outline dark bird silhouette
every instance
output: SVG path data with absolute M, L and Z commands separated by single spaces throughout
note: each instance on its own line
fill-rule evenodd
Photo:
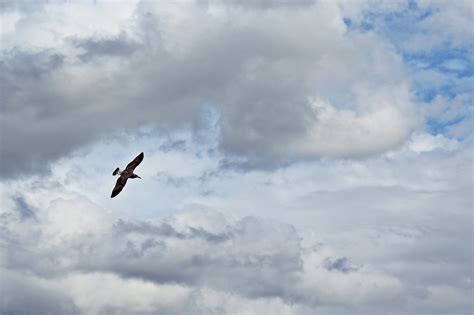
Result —
M 119 194 L 125 185 L 129 177 L 130 178 L 142 178 L 133 172 L 136 167 L 141 163 L 144 157 L 144 153 L 142 152 L 131 162 L 128 164 L 126 168 L 122 171 L 118 168 L 113 172 L 113 176 L 118 175 L 116 176 L 120 176 L 117 180 L 114 188 L 112 192 L 111 197 L 112 198 Z

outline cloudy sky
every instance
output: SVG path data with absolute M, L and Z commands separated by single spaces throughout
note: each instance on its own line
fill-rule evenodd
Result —
M 0 314 L 471 314 L 473 287 L 473 74 L 473 4 L 472 0 L 351 1 L 188 1 L 184 2 L 34 1 L 0 1 L 0 72 L 1 94 L 0 123 Z M 143 151 L 146 157 L 136 171 L 143 179 L 130 180 L 120 195 L 109 198 L 116 180 L 110 174 Z

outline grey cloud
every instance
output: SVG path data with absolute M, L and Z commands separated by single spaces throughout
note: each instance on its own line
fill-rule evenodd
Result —
M 304 287 L 302 280 L 317 283 L 319 279 L 312 279 L 303 268 L 303 260 L 314 251 L 302 250 L 301 239 L 294 227 L 253 217 L 247 217 L 235 222 L 229 222 L 212 213 L 198 213 L 188 218 L 176 216 L 152 222 L 138 221 L 120 221 L 97 234 L 83 233 L 74 238 L 57 243 L 49 238 L 45 232 L 48 227 L 46 217 L 50 221 L 52 213 L 46 214 L 40 212 L 38 221 L 23 222 L 21 229 L 28 227 L 27 232 L 14 237 L 26 247 L 21 260 L 14 246 L 3 247 L 2 251 L 8 258 L 4 268 L 13 272 L 29 272 L 33 276 L 24 278 L 33 282 L 36 277 L 50 279 L 45 281 L 53 286 L 46 293 L 54 292 L 57 283 L 67 283 L 68 275 L 115 274 L 122 278 L 131 280 L 138 279 L 159 285 L 168 284 L 177 284 L 191 288 L 197 292 L 206 288 L 252 301 L 261 301 L 277 299 L 284 305 L 299 305 L 312 310 L 321 303 L 332 304 L 331 300 L 315 299 L 313 289 Z M 319 263 L 314 264 L 310 269 L 325 271 L 324 259 Z M 201 308 L 188 305 L 191 314 Z M 30 232 L 38 229 L 44 232 L 36 236 Z M 200 222 L 214 222 L 205 228 Z M 69 295 L 75 303 L 77 296 Z M 127 306 L 123 305 L 121 310 L 127 310 Z M 35 260 L 27 259 L 33 255 Z M 20 227 L 11 226 L 14 230 Z M 79 307 L 80 313 L 85 311 Z
M 212 233 L 201 228 L 197 228 L 189 227 L 191 234 L 194 237 L 199 237 L 205 239 L 210 242 L 212 243 L 223 242 L 232 239 L 232 235 L 228 233 L 224 233 L 216 234 Z
M 8 259 L 5 266 L 8 270 L 27 271 L 41 277 L 55 278 L 78 272 L 92 273 L 97 272 L 114 273 L 126 278 L 136 278 L 161 284 L 166 283 L 177 283 L 198 288 L 209 286 L 218 290 L 233 292 L 251 299 L 273 297 L 277 297 L 287 300 L 293 300 L 288 285 L 296 281 L 298 272 L 301 272 L 301 263 L 300 240 L 293 227 L 286 225 L 266 222 L 262 219 L 247 217 L 235 223 L 209 229 L 195 224 L 191 221 L 185 226 L 179 227 L 176 221 L 146 222 L 131 222 L 119 221 L 98 239 L 94 235 L 82 237 L 67 243 L 62 243 L 46 249 L 43 244 L 44 240 L 28 233 L 15 238 L 24 237 L 20 242 L 28 247 L 21 259 L 14 246 L 3 247 L 2 251 Z M 72 261 L 66 265 L 60 265 L 61 257 L 72 257 Z M 40 222 L 34 224 L 27 230 L 35 230 L 44 218 L 40 218 Z M 26 258 L 31 255 L 35 256 L 34 262 Z
M 16 80 L 39 79 L 43 75 L 54 70 L 63 65 L 64 55 L 58 53 L 53 50 L 45 50 L 37 52 L 31 52 L 14 49 L 7 52 L 3 52 L 2 60 L 0 64 L 2 72 L 2 83 L 11 82 L 19 86 L 22 82 Z
M 154 234 L 166 237 L 170 237 L 185 238 L 184 234 L 177 231 L 168 223 L 163 223 L 158 225 L 154 225 L 150 223 L 146 222 L 127 222 L 120 220 L 114 225 L 114 229 L 118 234 L 125 233 L 134 233 L 132 232 L 143 234 Z
M 175 187 L 182 187 L 186 185 L 190 182 L 191 178 L 183 177 L 177 177 L 167 174 L 169 173 L 163 172 L 159 172 L 156 176 L 158 180 L 163 182 L 167 185 L 169 185 Z
M 27 219 L 35 219 L 36 217 L 34 208 L 29 205 L 26 201 L 24 197 L 20 195 L 13 197 L 13 200 L 19 213 L 22 220 Z
M 66 292 L 62 292 L 49 288 L 39 280 L 31 278 L 25 275 L 12 272 L 6 272 L 0 269 L 0 277 L 1 281 L 0 288 L 2 293 L 0 299 L 0 313 L 5 314 L 11 314 L 26 315 L 34 313 L 39 314 L 64 314 L 66 315 L 81 314 L 79 310 L 72 299 L 68 297 Z
M 13 50 L 8 53 L 2 55 L 0 77 L 2 97 L 4 101 L 1 108 L 0 124 L 1 168 L 2 174 L 7 177 L 16 174 L 23 174 L 31 172 L 47 172 L 50 158 L 58 158 L 66 152 L 79 140 L 84 138 L 84 131 L 79 131 L 79 125 L 74 118 L 72 124 L 66 121 L 64 110 L 71 107 L 65 108 L 64 96 L 59 95 L 56 84 L 52 77 L 57 70 L 62 68 L 64 55 L 48 50 L 33 53 L 17 50 Z M 56 118 L 62 120 L 53 122 Z M 59 137 L 59 133 L 65 136 Z
M 184 231 L 178 231 L 170 224 L 166 222 L 162 222 L 158 224 L 154 224 L 149 222 L 126 222 L 120 219 L 114 226 L 114 230 L 118 233 L 134 233 L 159 236 L 164 237 L 169 237 L 181 239 L 185 239 L 200 238 L 209 242 L 222 242 L 231 239 L 231 235 L 228 233 L 214 233 L 207 231 L 201 227 L 197 228 L 188 225 Z
M 346 257 L 341 257 L 339 258 L 334 259 L 328 258 L 326 259 L 324 264 L 326 268 L 330 271 L 335 270 L 335 271 L 339 271 L 345 273 L 357 270 L 357 268 L 353 266 L 349 263 L 349 259 Z
M 98 206 L 95 213 L 88 207 L 78 209 L 74 200 L 65 203 L 62 207 L 50 209 L 39 207 L 35 210 L 36 220 L 19 220 L 16 205 L 11 203 L 11 209 L 1 209 L 0 232 L 2 267 L 9 272 L 28 273 L 45 279 L 52 290 L 57 280 L 79 272 L 79 280 L 92 274 L 108 274 L 117 276 L 126 283 L 139 282 L 145 287 L 153 285 L 176 285 L 189 288 L 196 299 L 185 297 L 183 303 L 206 303 L 198 293 L 206 289 L 218 292 L 218 301 L 228 301 L 220 295 L 245 301 L 245 306 L 277 300 L 284 306 L 306 307 L 308 314 L 348 313 L 375 314 L 387 313 L 402 314 L 471 313 L 472 265 L 471 244 L 465 241 L 472 235 L 472 180 L 472 145 L 468 142 L 453 151 L 440 141 L 439 148 L 427 152 L 409 151 L 414 142 L 424 139 L 414 137 L 406 147 L 389 154 L 356 162 L 343 160 L 297 165 L 280 172 L 241 174 L 233 181 L 216 181 L 216 185 L 233 191 L 221 208 L 232 215 L 251 216 L 234 221 L 209 212 L 177 214 L 157 220 L 102 220 L 95 215 L 106 213 Z M 52 186 L 49 176 L 31 180 L 31 190 L 25 189 L 24 199 L 33 202 L 36 195 L 40 204 L 47 203 L 58 190 L 63 194 L 68 188 Z M 255 217 L 269 214 L 283 221 L 310 227 L 309 231 Z M 233 308 L 208 310 L 192 305 L 189 313 L 232 313 Z M 85 224 L 77 225 L 68 212 L 73 207 Z M 21 180 L 11 187 L 4 186 L 15 197 L 15 187 L 30 187 Z M 274 196 L 293 196 L 290 204 Z M 187 203 L 195 198 L 194 194 L 179 201 Z M 337 244 L 335 253 L 327 244 Z M 87 178 L 74 186 L 89 182 Z M 122 308 L 132 314 L 128 305 Z M 256 187 L 257 193 L 247 193 Z M 186 155 L 194 156 L 191 149 Z M 141 212 L 138 205 L 133 211 Z
M 21 0 L 17 0 L 19 1 L 1 1 L 0 4 L 0 13 L 7 12 L 17 11 L 24 12 L 30 12 L 41 7 L 41 6 L 46 4 L 46 1 L 35 1 L 33 7 L 31 1 Z
M 284 284 L 296 275 L 300 268 L 298 238 L 293 229 L 285 226 L 274 226 L 254 218 L 247 218 L 233 226 L 229 227 L 222 233 L 214 233 L 200 227 L 186 226 L 187 232 L 178 232 L 169 225 L 153 225 L 149 224 L 133 225 L 121 225 L 121 233 L 112 241 L 121 244 L 120 248 L 109 253 L 110 260 L 115 262 L 109 266 L 87 263 L 88 270 L 112 270 L 125 277 L 137 277 L 161 283 L 175 282 L 196 285 L 207 285 L 226 290 L 236 290 L 242 294 L 253 298 L 257 297 L 278 296 L 284 298 L 286 290 Z M 181 246 L 188 248 L 188 252 L 181 258 L 174 257 L 175 246 L 167 238 L 176 238 L 185 242 Z M 144 248 L 144 244 L 150 243 L 150 239 L 152 235 L 159 240 L 161 246 L 149 247 L 145 250 L 138 250 Z M 281 235 L 275 234 L 275 228 L 282 231 Z M 254 282 L 255 276 L 261 280 Z M 123 260 L 122 256 L 128 257 Z M 259 253 L 260 248 L 263 252 Z
M 285 5 L 279 10 L 271 10 L 260 18 L 232 6 L 224 7 L 229 13 L 233 23 L 209 15 L 205 6 L 191 6 L 188 23 L 192 32 L 178 32 L 155 9 L 151 3 L 139 3 L 133 16 L 135 20 L 134 27 L 112 37 L 100 34 L 91 38 L 74 35 L 73 44 L 83 62 L 78 64 L 69 58 L 67 63 L 60 57 L 67 53 L 58 46 L 27 59 L 20 52 L 9 58 L 3 57 L 3 67 L 10 69 L 7 82 L 22 82 L 22 77 L 29 76 L 27 82 L 4 90 L 7 108 L 12 111 L 1 116 L 2 136 L 2 175 L 9 177 L 47 170 L 49 162 L 67 154 L 83 144 L 95 141 L 118 130 L 131 130 L 144 124 L 155 124 L 163 131 L 196 124 L 203 105 L 213 106 L 218 115 L 219 149 L 231 157 L 237 157 L 245 161 L 243 168 L 269 168 L 281 166 L 303 158 L 313 158 L 330 153 L 332 148 L 306 152 L 305 146 L 318 146 L 317 141 L 311 142 L 311 128 L 318 125 L 326 126 L 319 112 L 312 107 L 310 98 L 321 98 L 333 103 L 336 108 L 354 109 L 354 82 L 369 82 L 374 75 L 387 90 L 397 87 L 403 78 L 389 68 L 373 66 L 371 59 L 363 53 L 384 48 L 373 41 L 363 40 L 364 45 L 356 49 L 358 38 L 349 39 L 329 22 L 333 18 L 325 15 L 325 6 L 310 6 L 311 10 L 290 10 L 285 15 Z M 384 150 L 403 140 L 406 134 L 405 129 L 391 139 L 362 152 L 368 154 Z M 348 146 L 342 146 L 341 155 L 352 156 L 355 152 Z M 247 20 L 247 27 L 238 23 L 239 19 Z M 44 72 L 48 75 L 33 75 Z
M 203 0 L 198 3 L 209 5 L 216 4 L 223 4 L 233 6 L 239 8 L 251 10 L 259 9 L 261 10 L 278 9 L 301 8 L 305 8 L 314 4 L 317 0 L 307 0 L 285 1 L 269 1 L 265 0 L 247 1 L 239 0 L 223 1 L 207 0 Z
M 207 170 L 202 173 L 198 178 L 198 180 L 202 183 L 204 183 L 213 179 L 221 177 L 224 175 L 224 174 L 221 168 L 216 170 Z
M 177 151 L 181 151 L 185 150 L 186 146 L 186 141 L 184 140 L 177 140 L 169 139 L 169 140 L 162 144 L 159 148 L 160 150 L 164 152 Z
M 254 170 L 256 169 L 266 171 L 272 171 L 276 168 L 281 167 L 283 168 L 288 166 L 295 162 L 296 159 L 286 158 L 282 158 L 270 164 L 264 158 L 254 155 L 254 159 L 249 159 L 240 157 L 236 157 L 224 158 L 219 162 L 219 171 L 225 172 L 226 171 L 241 171 L 245 172 L 250 170 Z
M 33 100 L 31 103 L 20 103 L 23 99 L 25 92 L 24 88 L 30 84 L 37 82 L 43 79 L 49 74 L 62 66 L 64 62 L 64 56 L 53 50 L 45 50 L 37 52 L 30 52 L 17 49 L 13 49 L 6 52 L 2 52 L 0 63 L 0 90 L 3 100 L 3 105 L 0 110 L 3 115 L 9 115 L 13 116 L 19 112 L 28 110 L 35 111 L 40 111 L 49 104 L 39 104 Z M 19 110 L 18 106 L 22 107 Z
M 76 38 L 70 40 L 76 48 L 80 48 L 86 51 L 78 56 L 82 61 L 87 62 L 92 60 L 98 57 L 128 57 L 140 48 L 140 45 L 136 42 L 129 39 L 127 37 L 123 32 L 117 36 L 109 38 L 88 38 L 84 39 Z
M 379 313 L 381 307 L 396 309 L 385 301 L 405 302 L 410 292 L 419 292 L 411 303 L 418 305 L 418 299 L 431 298 L 433 294 L 427 289 L 431 285 L 444 284 L 460 291 L 457 281 L 450 282 L 441 277 L 434 282 L 431 272 L 446 273 L 438 268 L 420 271 L 424 276 L 412 276 L 407 271 L 416 272 L 416 258 L 398 246 L 392 246 L 393 255 L 415 258 L 410 268 L 397 269 L 389 255 L 387 260 L 372 259 L 371 263 L 380 263 L 392 274 L 397 274 L 398 278 L 369 272 L 367 266 L 354 267 L 349 256 L 337 256 L 325 252 L 325 245 L 320 242 L 303 246 L 301 236 L 293 226 L 255 217 L 246 217 L 236 221 L 230 221 L 218 213 L 207 211 L 179 214 L 153 221 L 121 220 L 115 222 L 101 221 L 85 209 L 80 211 L 85 220 L 89 214 L 101 228 L 97 230 L 75 231 L 68 226 L 64 232 L 56 230 L 60 226 L 50 227 L 51 223 L 67 216 L 67 209 L 36 209 L 37 220 L 8 221 L 0 236 L 3 245 L 0 252 L 5 259 L 2 267 L 8 272 L 32 274 L 21 281 L 27 282 L 40 277 L 52 286 L 46 290 L 47 297 L 56 286 L 50 283 L 66 283 L 68 275 L 112 274 L 131 281 L 138 279 L 158 285 L 177 284 L 199 292 L 205 287 L 225 294 L 231 294 L 250 301 L 263 301 L 277 299 L 285 305 L 299 305 L 310 310 L 316 310 L 323 306 L 333 310 L 341 305 L 369 314 Z M 336 284 L 343 281 L 352 288 L 343 290 L 334 297 L 325 295 L 334 280 Z M 379 237 L 419 237 L 416 233 L 405 230 L 395 230 L 395 235 L 386 229 Z M 399 285 L 396 279 L 403 279 L 405 285 L 409 285 L 410 290 L 398 291 Z M 449 266 L 454 266 L 463 256 L 449 261 Z M 442 252 L 428 257 L 437 257 L 450 254 Z M 427 268 L 426 261 L 421 260 L 420 268 Z M 356 296 L 352 293 L 356 288 L 360 291 Z M 77 297 L 72 294 L 68 297 L 74 301 Z M 341 289 L 336 285 L 329 290 Z M 188 305 L 191 310 L 200 309 Z M 19 294 L 10 290 L 11 295 Z

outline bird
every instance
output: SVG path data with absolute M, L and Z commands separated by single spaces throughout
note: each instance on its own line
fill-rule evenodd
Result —
M 115 176 L 119 176 L 119 177 L 116 182 L 116 184 L 112 192 L 111 197 L 112 198 L 113 198 L 119 194 L 122 190 L 126 183 L 129 177 L 130 178 L 140 178 L 141 180 L 141 177 L 134 173 L 134 169 L 141 163 L 144 157 L 144 153 L 142 152 L 137 156 L 135 157 L 133 161 L 128 164 L 126 168 L 122 171 L 121 172 L 119 168 L 116 168 L 112 175 Z

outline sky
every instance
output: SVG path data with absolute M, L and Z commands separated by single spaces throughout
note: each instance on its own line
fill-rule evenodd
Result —
M 473 80 L 474 4 L 468 0 L 377 1 L 373 0 L 229 1 L 0 1 L 0 202 L 0 314 L 473 314 Z M 117 198 L 109 198 L 116 179 L 111 175 L 116 167 L 124 168 L 141 151 L 146 157 L 135 171 L 143 179 L 131 179 Z

